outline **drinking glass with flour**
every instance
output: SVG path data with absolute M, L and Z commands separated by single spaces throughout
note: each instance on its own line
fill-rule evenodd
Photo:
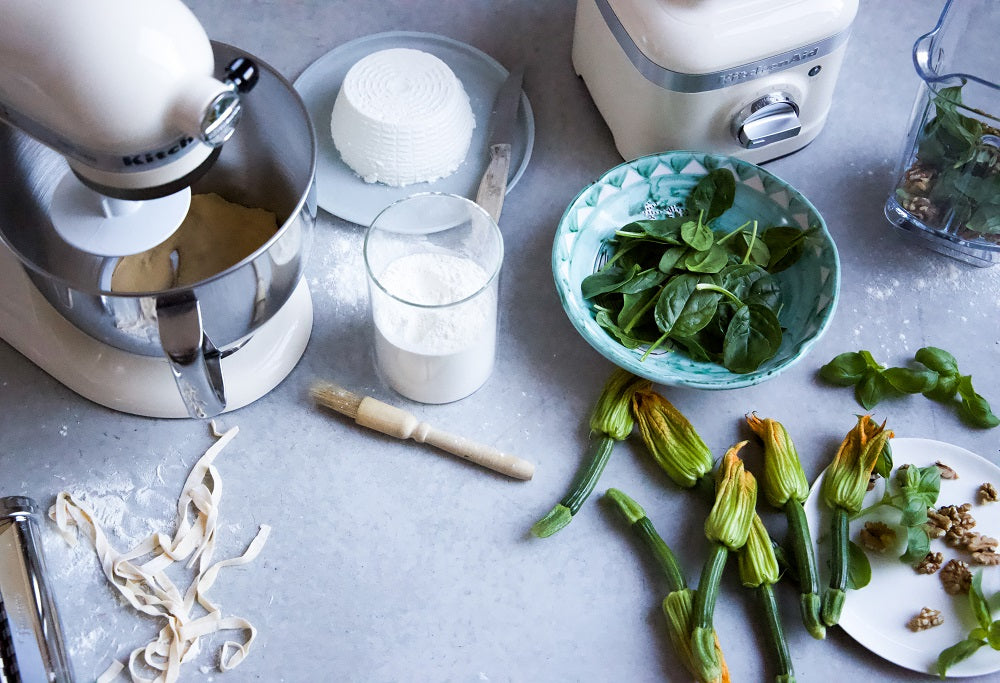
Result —
M 498 282 L 503 256 L 503 242 L 498 226 L 484 209 L 464 197 L 441 193 L 419 193 L 391 204 L 375 218 L 365 237 L 364 250 L 374 331 L 376 367 L 384 381 L 402 396 L 423 403 L 446 403 L 462 399 L 479 389 L 489 377 L 494 365 L 497 323 Z

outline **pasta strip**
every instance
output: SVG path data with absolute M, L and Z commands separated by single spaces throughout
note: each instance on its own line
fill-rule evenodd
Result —
M 106 578 L 135 610 L 167 620 L 156 639 L 131 651 L 126 664 L 116 661 L 97 679 L 97 683 L 110 683 L 126 671 L 132 683 L 173 683 L 179 676 L 181 665 L 199 655 L 201 637 L 220 631 L 241 631 L 247 634 L 243 643 L 228 639 L 219 650 L 219 669 L 224 672 L 233 669 L 245 659 L 258 632 L 248 620 L 238 617 L 223 617 L 220 608 L 210 601 L 207 594 L 223 568 L 247 564 L 259 555 L 270 533 L 270 526 L 262 525 L 242 555 L 212 563 L 223 483 L 213 461 L 238 432 L 236 426 L 220 435 L 213 422 L 212 429 L 217 440 L 195 464 L 188 476 L 178 500 L 176 530 L 173 536 L 160 532 L 155 533 L 124 554 L 114 548 L 90 509 L 67 492 L 60 492 L 49 512 L 63 538 L 74 547 L 82 534 L 94 547 Z M 184 561 L 189 569 L 197 565 L 197 573 L 183 594 L 165 572 L 171 566 Z M 200 616 L 191 614 L 196 602 L 206 613 Z M 153 671 L 153 678 L 145 677 L 145 671 Z

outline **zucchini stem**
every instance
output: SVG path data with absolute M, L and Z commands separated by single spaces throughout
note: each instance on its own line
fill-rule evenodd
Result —
M 846 596 L 848 569 L 849 514 L 847 510 L 839 506 L 834 509 L 831 524 L 831 574 L 829 586 L 823 596 L 822 609 L 822 620 L 828 626 L 833 626 L 838 623 Z
M 763 583 L 755 589 L 763 608 L 769 636 L 775 657 L 777 672 L 775 679 L 777 683 L 794 683 L 795 679 L 791 660 L 774 591 L 771 584 Z
M 713 624 L 714 610 L 722 574 L 727 560 L 729 551 L 727 547 L 720 543 L 713 543 L 708 557 L 702 571 L 692 610 L 692 623 L 691 644 L 694 663 L 702 680 L 715 680 L 721 671 L 721 664 L 718 658 L 715 645 L 715 632 Z
M 800 589 L 800 610 L 803 623 L 812 637 L 819 639 L 825 639 L 825 627 L 820 617 L 821 605 L 819 576 L 812 542 L 807 520 L 802 504 L 790 497 L 783 507 L 788 525 L 792 556 Z
M 578 470 L 568 492 L 552 510 L 532 526 L 531 531 L 537 537 L 544 538 L 554 534 L 569 524 L 576 513 L 594 489 L 606 466 L 616 443 L 615 439 L 607 435 L 603 435 L 592 441 L 587 456 Z

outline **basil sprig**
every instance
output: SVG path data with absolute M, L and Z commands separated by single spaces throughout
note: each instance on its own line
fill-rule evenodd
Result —
M 756 221 L 750 221 L 727 233 L 713 229 L 713 223 L 732 208 L 736 191 L 735 175 L 727 169 L 714 169 L 698 181 L 686 200 L 683 213 L 658 219 L 634 221 L 617 230 L 611 244 L 615 249 L 605 265 L 580 283 L 583 297 L 592 301 L 595 321 L 627 349 L 645 348 L 643 358 L 656 349 L 681 350 L 697 360 L 718 363 L 734 373 L 750 373 L 777 353 L 783 334 L 778 318 L 782 303 L 781 289 L 775 274 L 793 265 L 801 255 L 811 231 L 781 225 L 761 230 Z
M 965 639 L 947 648 L 940 653 L 937 662 L 936 670 L 942 680 L 946 679 L 947 671 L 950 667 L 970 657 L 983 646 L 988 646 L 995 650 L 1000 650 L 1000 619 L 993 620 L 989 604 L 984 594 L 982 586 L 982 569 L 974 575 L 969 592 L 969 604 L 978 626 L 973 628 Z
M 835 357 L 821 368 L 819 374 L 827 382 L 840 386 L 854 386 L 856 400 L 868 411 L 884 399 L 909 394 L 921 394 L 935 401 L 954 404 L 959 414 L 967 423 L 979 428 L 992 428 L 1000 425 L 1000 419 L 992 411 L 989 402 L 974 390 L 971 375 L 963 375 L 954 356 L 945 350 L 935 347 L 923 347 L 916 352 L 913 359 L 920 367 L 888 367 L 877 362 L 869 351 L 845 352 Z

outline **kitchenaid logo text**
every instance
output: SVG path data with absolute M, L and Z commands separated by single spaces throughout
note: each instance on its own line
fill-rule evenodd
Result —
M 723 85 L 729 85 L 739 82 L 756 78 L 772 72 L 779 71 L 794 66 L 800 62 L 812 59 L 819 54 L 820 48 L 816 47 L 809 50 L 792 54 L 786 58 L 773 62 L 761 62 L 736 70 L 722 73 L 719 78 Z
M 121 157 L 124 167 L 143 166 L 152 165 L 165 160 L 177 154 L 189 145 L 194 142 L 194 137 L 186 137 L 179 140 L 168 148 Z

